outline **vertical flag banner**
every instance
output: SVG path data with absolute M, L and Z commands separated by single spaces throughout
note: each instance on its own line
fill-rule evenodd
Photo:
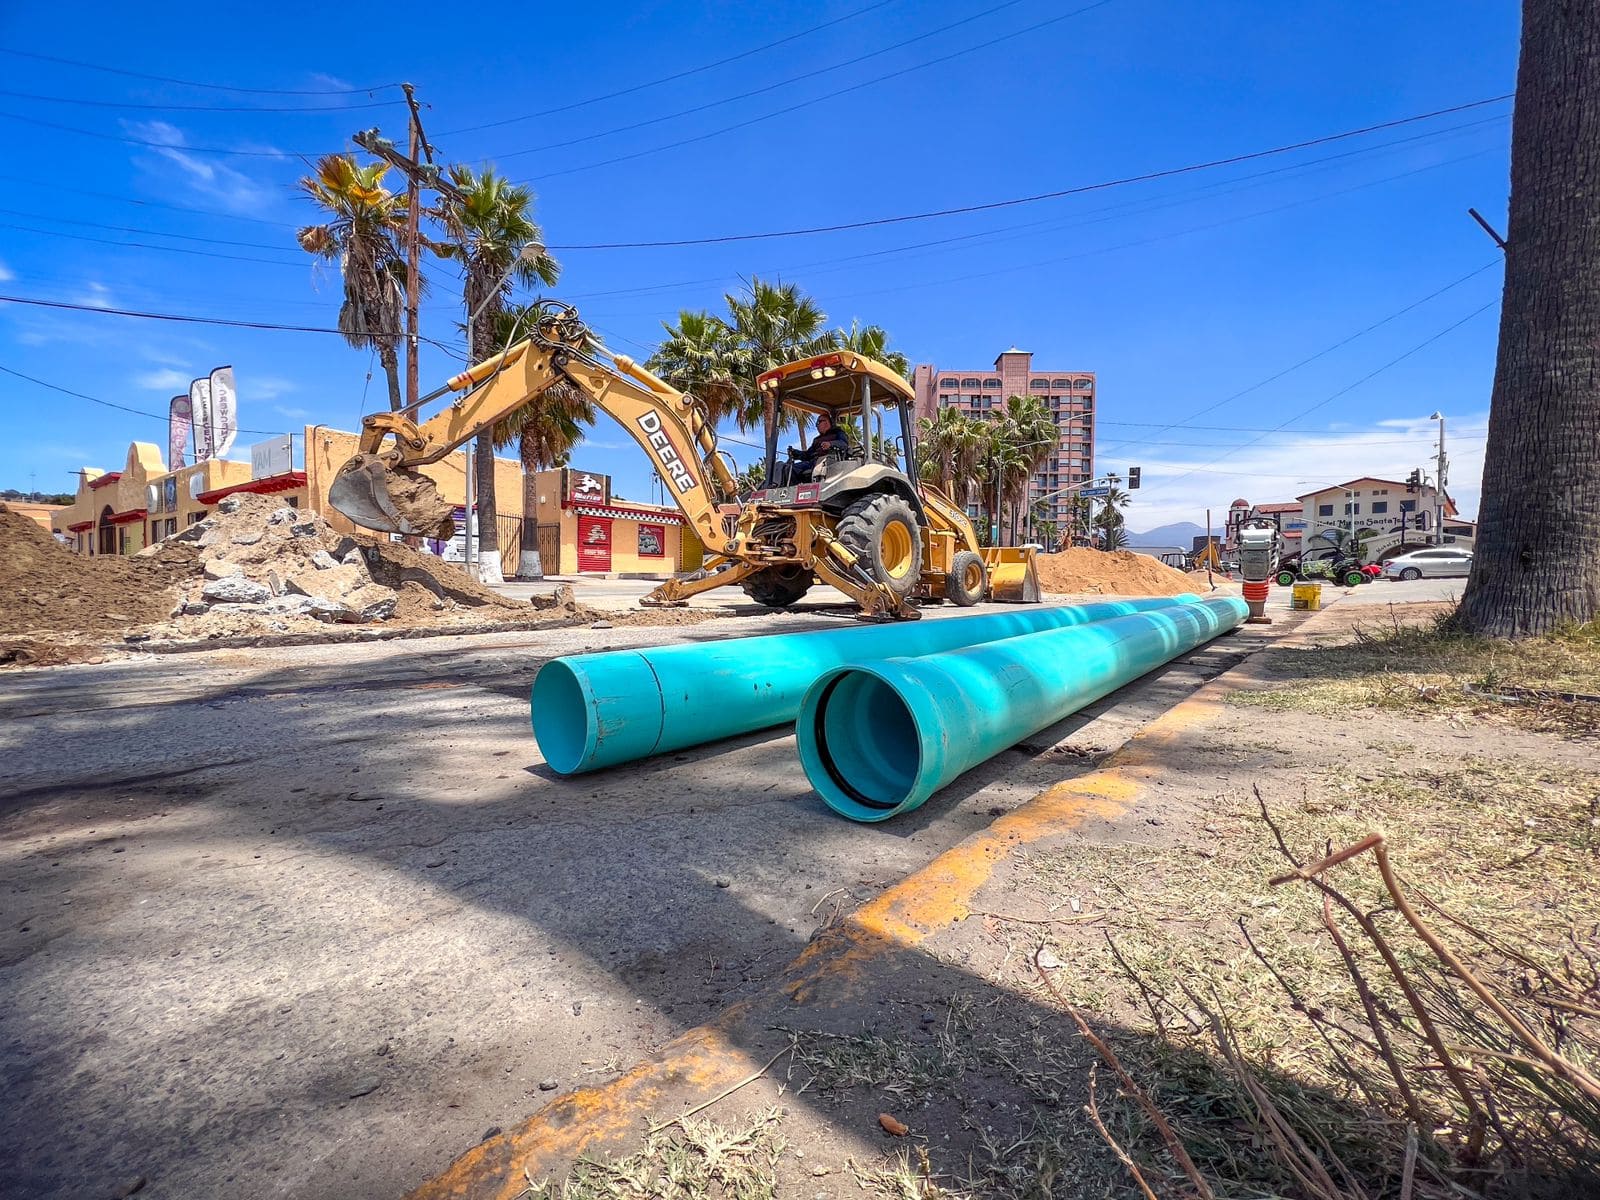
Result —
M 209 381 L 213 457 L 223 458 L 233 445 L 237 432 L 237 401 L 232 366 L 221 366 L 210 373 Z
M 210 379 L 203 377 L 191 381 L 190 396 L 192 425 L 194 432 L 194 452 L 196 464 L 213 458 L 214 433 L 211 416 Z
M 185 466 L 192 425 L 192 415 L 191 399 L 187 394 L 171 398 L 169 413 L 168 469 L 175 471 Z

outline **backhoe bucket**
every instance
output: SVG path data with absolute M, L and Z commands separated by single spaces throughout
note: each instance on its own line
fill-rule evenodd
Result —
M 358 525 L 369 529 L 449 540 L 455 533 L 454 506 L 440 497 L 432 480 L 412 470 L 392 467 L 376 454 L 357 454 L 340 468 L 329 488 L 328 496 L 331 506 Z
M 1014 603 L 1040 603 L 1042 596 L 1036 568 L 1036 550 L 1032 547 L 998 547 L 986 548 L 981 551 L 989 577 L 989 597 L 991 601 Z

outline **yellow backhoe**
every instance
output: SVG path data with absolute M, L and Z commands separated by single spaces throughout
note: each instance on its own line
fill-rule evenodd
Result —
M 901 377 L 882 364 L 848 351 L 837 351 L 785 365 L 760 377 L 760 392 L 777 410 L 812 418 L 826 414 L 838 428 L 856 433 L 823 453 L 790 448 L 780 462 L 776 431 L 766 445 L 765 484 L 741 504 L 732 467 L 701 402 L 663 382 L 628 357 L 601 348 L 570 305 L 541 301 L 530 337 L 455 376 L 411 410 L 376 413 L 363 419 L 359 452 L 337 472 L 328 494 L 331 505 L 360 526 L 399 534 L 453 535 L 453 508 L 417 468 L 439 461 L 481 431 L 554 387 L 574 387 L 622 426 L 644 450 L 691 529 L 709 551 L 702 576 L 667 581 L 641 601 L 648 605 L 679 604 L 710 589 L 738 583 L 755 601 L 773 608 L 794 604 L 819 580 L 851 596 L 865 619 L 915 619 L 917 600 L 1037 602 L 1040 598 L 1033 548 L 980 548 L 969 517 L 937 487 L 917 481 L 912 395 Z M 460 397 L 430 420 L 417 422 L 417 408 L 452 391 Z

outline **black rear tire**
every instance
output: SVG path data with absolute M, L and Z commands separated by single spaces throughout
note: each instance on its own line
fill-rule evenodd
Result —
M 1278 573 L 1276 579 L 1279 586 L 1287 587 L 1292 585 L 1296 582 L 1297 578 L 1293 572 L 1285 570 Z
M 895 495 L 879 494 L 864 497 L 849 505 L 835 528 L 835 536 L 854 554 L 872 576 L 904 600 L 916 587 L 921 579 L 922 541 L 914 510 L 908 502 Z
M 1342 583 L 1347 587 L 1353 588 L 1358 586 L 1365 581 L 1365 575 L 1358 570 L 1347 570 L 1342 576 Z
M 745 578 L 741 583 L 741 587 L 751 599 L 766 607 L 781 608 L 793 605 L 807 594 L 814 580 L 810 571 L 797 565 L 768 567 Z
M 946 597 L 958 606 L 971 607 L 982 601 L 987 591 L 987 573 L 981 557 L 972 551 L 962 550 L 953 555 L 950 572 L 946 575 L 944 588 Z

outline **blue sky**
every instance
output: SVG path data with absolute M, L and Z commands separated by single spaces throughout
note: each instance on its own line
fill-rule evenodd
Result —
M 851 0 L 809 5 L 670 2 L 524 9 L 502 34 L 403 0 L 359 32 L 326 6 L 278 5 L 224 17 L 211 5 L 0 6 L 0 46 L 150 75 L 309 95 L 201 89 L 3 54 L 0 293 L 35 299 L 296 325 L 332 325 L 339 279 L 295 248 L 292 228 L 309 217 L 293 186 L 309 155 L 347 147 L 350 133 L 372 125 L 401 138 L 405 114 L 395 89 L 341 96 L 327 91 L 408 80 L 417 86 L 429 136 L 445 159 L 492 163 L 534 185 L 551 246 L 690 238 L 849 222 L 1000 200 L 1228 157 L 1500 95 L 1514 88 L 1518 10 L 1510 1 L 1392 5 L 1013 0 Z M 1135 530 L 1224 508 L 1234 496 L 1278 500 L 1362 473 L 1402 475 L 1431 456 L 1434 410 L 1451 418 L 1453 492 L 1475 512 L 1501 287 L 1497 250 L 1465 214 L 1470 204 L 1504 228 L 1510 104 L 1501 104 L 1230 167 L 994 211 L 814 236 L 665 249 L 557 251 L 565 276 L 552 295 L 573 300 L 614 349 L 643 357 L 679 308 L 712 306 L 752 273 L 801 283 L 838 323 L 878 322 L 914 361 L 979 368 L 1015 342 L 1045 368 L 1098 371 L 1100 468 L 1144 467 L 1145 485 L 1128 516 Z M 269 432 L 321 421 L 345 429 L 385 401 L 381 372 L 336 337 L 187 325 L 0 303 L 0 366 L 127 407 L 159 413 L 192 376 L 233 363 L 245 429 Z M 164 441 L 163 424 L 0 375 L 8 435 L 0 449 L 0 486 L 69 490 L 78 467 L 119 468 L 131 439 Z M 646 461 L 617 427 L 603 420 L 575 462 L 611 473 L 624 496 L 648 496 Z M 459 292 L 452 267 L 434 263 L 423 333 L 458 349 Z M 653 87 L 642 85 L 797 34 L 789 43 Z M 440 350 L 423 358 L 425 390 L 456 364 Z

